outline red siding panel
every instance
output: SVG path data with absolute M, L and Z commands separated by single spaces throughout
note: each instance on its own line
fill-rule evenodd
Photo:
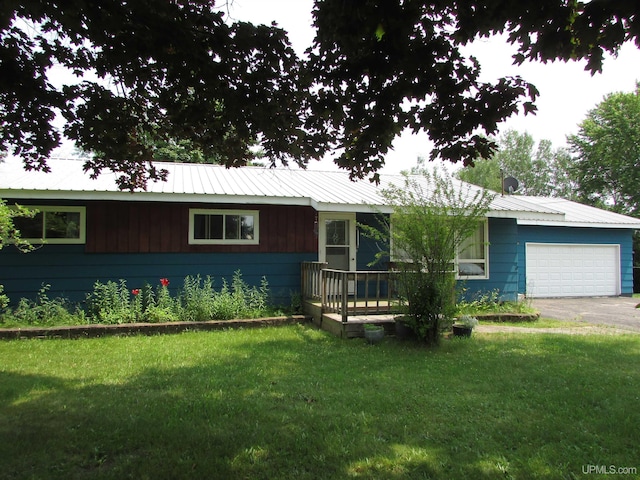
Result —
M 149 231 L 150 218 L 149 205 L 148 203 L 141 203 L 139 207 L 136 205 L 132 205 L 132 208 L 138 208 L 140 212 L 140 215 L 138 223 L 138 243 L 137 247 L 132 248 L 132 252 L 146 253 L 150 251 L 149 242 L 151 235 Z
M 189 208 L 238 209 L 238 205 L 183 204 L 139 202 L 92 202 L 87 207 L 87 236 L 86 251 L 98 253 L 196 252 L 263 253 L 310 253 L 317 252 L 317 237 L 314 231 L 315 211 L 310 207 L 257 205 L 242 205 L 241 209 L 260 210 L 260 245 L 188 245 Z
M 140 208 L 132 208 L 131 204 L 128 205 L 129 215 L 129 219 L 128 230 L 129 238 L 128 251 L 138 251 L 139 239 Z
M 117 237 L 117 248 L 119 252 L 124 252 L 129 251 L 129 235 L 128 228 L 129 224 L 130 208 L 123 208 L 119 213 L 118 217 L 115 219 L 117 227 L 116 229 Z

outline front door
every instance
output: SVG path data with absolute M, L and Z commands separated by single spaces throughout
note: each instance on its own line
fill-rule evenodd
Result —
M 356 219 L 354 213 L 319 213 L 319 262 L 327 262 L 329 269 L 352 271 L 356 271 Z

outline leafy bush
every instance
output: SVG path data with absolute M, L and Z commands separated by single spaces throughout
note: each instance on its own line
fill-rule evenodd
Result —
M 263 277 L 260 287 L 249 287 L 242 278 L 240 271 L 236 271 L 233 276 L 231 287 L 225 279 L 219 293 L 212 289 L 212 295 L 209 299 L 208 308 L 213 319 L 225 320 L 237 318 L 255 318 L 261 316 L 267 309 L 269 294 L 268 281 Z
M 180 308 L 182 319 L 189 321 L 203 321 L 212 319 L 212 304 L 211 300 L 214 295 L 211 277 L 207 276 L 204 280 L 198 275 L 194 277 L 190 276 L 185 277 L 182 291 L 180 297 Z
M 136 315 L 136 308 L 132 308 L 130 300 L 130 294 L 125 281 L 121 280 L 117 283 L 110 280 L 105 284 L 98 281 L 94 282 L 93 291 L 86 296 L 86 301 L 87 315 L 92 323 L 103 323 L 112 324 L 129 323 L 137 320 Z
M 290 292 L 291 301 L 289 306 L 290 310 L 293 314 L 299 314 L 303 313 L 303 300 L 301 292 Z
M 9 304 L 9 297 L 5 294 L 3 293 L 4 289 L 3 285 L 0 285 L 0 310 L 5 309 Z
M 407 315 L 407 325 L 427 344 L 437 344 L 450 325 L 455 308 L 455 291 L 454 260 L 465 242 L 473 239 L 473 234 L 482 226 L 494 194 L 485 190 L 454 184 L 450 176 L 436 169 L 430 171 L 419 169 L 420 176 L 405 175 L 403 185 L 391 185 L 381 191 L 386 203 L 394 208 L 390 220 L 381 216 L 380 227 L 360 225 L 365 234 L 386 246 L 390 251 L 382 250 L 376 254 L 376 261 L 392 257 L 398 273 L 399 289 Z
M 3 322 L 13 322 L 33 326 L 49 326 L 58 325 L 81 324 L 86 323 L 84 312 L 76 307 L 75 310 L 66 299 L 61 297 L 50 299 L 47 293 L 50 288 L 49 284 L 43 284 L 38 292 L 35 301 L 22 298 L 17 306 L 13 311 L 3 315 Z
M 476 292 L 468 298 L 464 289 L 459 292 L 456 308 L 458 314 L 462 314 L 473 315 L 485 313 L 532 313 L 535 311 L 528 301 L 505 301 L 501 300 L 501 295 L 498 289 L 487 291 Z
M 451 272 L 444 272 L 439 275 L 431 273 L 417 272 L 409 270 L 401 271 L 401 293 L 406 302 L 406 311 L 405 322 L 418 336 L 429 344 L 437 344 L 442 334 L 450 329 L 455 311 L 455 297 L 453 293 L 455 288 L 455 275 Z

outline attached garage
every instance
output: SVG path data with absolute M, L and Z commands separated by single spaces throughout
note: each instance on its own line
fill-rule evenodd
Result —
M 621 294 L 620 271 L 620 246 L 608 244 L 564 244 L 542 243 L 526 243 L 525 247 L 526 263 L 526 292 L 529 297 L 579 297 L 602 296 L 616 296 Z

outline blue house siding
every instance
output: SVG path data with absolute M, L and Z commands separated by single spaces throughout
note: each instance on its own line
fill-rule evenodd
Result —
M 82 301 L 91 290 L 96 279 L 103 283 L 125 279 L 129 288 L 141 287 L 146 283 L 157 286 L 160 278 L 167 277 L 170 282 L 170 289 L 174 292 L 181 288 L 184 278 L 188 275 L 212 276 L 216 290 L 221 287 L 224 279 L 230 281 L 235 271 L 240 270 L 243 279 L 249 286 L 260 285 L 262 277 L 267 277 L 274 304 L 289 305 L 291 294 L 300 290 L 300 264 L 304 261 L 313 261 L 317 259 L 317 253 L 164 253 L 88 254 L 84 252 L 84 245 L 46 245 L 30 254 L 22 254 L 11 248 L 5 248 L 0 253 L 0 281 L 13 304 L 23 297 L 33 299 L 35 294 L 43 283 L 52 285 L 48 296 L 63 296 L 74 302 Z
M 629 229 L 613 229 L 566 227 L 532 226 L 519 226 L 518 233 L 518 291 L 526 294 L 526 264 L 525 247 L 526 243 L 590 244 L 620 244 L 621 294 L 626 295 L 633 294 L 633 231 Z
M 376 256 L 380 251 L 388 252 L 389 246 L 385 243 L 381 243 L 364 234 L 361 225 L 367 225 L 379 229 L 381 228 L 380 221 L 380 214 L 357 213 L 356 217 L 358 233 L 358 246 L 356 258 L 356 271 L 386 271 L 389 267 L 389 258 L 387 256 L 374 263 Z M 377 288 L 380 288 L 380 295 L 387 295 L 389 284 L 384 280 L 378 285 L 372 277 L 368 286 L 368 294 L 365 290 L 364 282 L 359 282 L 357 294 L 361 298 L 367 295 L 375 297 Z
M 368 265 L 374 261 L 376 256 L 381 250 L 387 252 L 389 248 L 387 244 L 381 244 L 363 233 L 360 224 L 367 225 L 376 228 L 381 228 L 379 220 L 379 214 L 375 214 L 357 213 L 356 218 L 359 232 L 358 241 L 358 249 L 356 259 L 356 268 L 358 271 L 375 270 L 388 270 L 388 257 L 372 265 Z
M 517 241 L 518 232 L 515 219 L 509 219 L 489 218 L 489 279 L 474 279 L 460 280 L 458 284 L 459 288 L 464 290 L 466 298 L 492 291 L 498 291 L 501 299 L 512 301 L 517 299 L 518 288 Z
M 464 291 L 465 298 L 470 298 L 476 295 L 497 290 L 502 300 L 516 300 L 518 291 L 517 240 L 517 227 L 515 219 L 507 219 L 489 218 L 489 279 L 468 279 L 458 281 L 458 288 Z M 381 245 L 373 239 L 361 234 L 360 239 L 357 260 L 357 267 L 358 271 L 373 270 L 386 270 L 388 266 L 388 257 L 372 266 L 368 265 L 379 251 L 388 249 L 388 245 Z M 357 219 L 358 223 L 378 227 L 377 215 L 367 214 L 358 214 Z

